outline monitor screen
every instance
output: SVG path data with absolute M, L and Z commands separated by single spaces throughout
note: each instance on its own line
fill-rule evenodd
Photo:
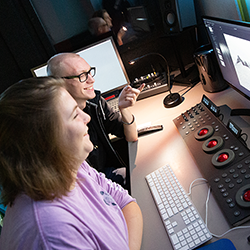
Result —
M 240 21 L 235 21 L 209 17 L 203 17 L 203 21 L 204 23 L 216 56 L 224 79 L 228 82 L 230 86 L 239 92 L 244 96 L 250 100 L 250 33 L 250 24 Z
M 107 38 L 99 41 L 95 43 L 74 52 L 76 53 L 86 60 L 88 64 L 92 67 L 96 67 L 96 71 L 94 87 L 97 90 L 101 90 L 102 94 L 106 94 L 112 91 L 122 88 L 130 82 L 122 61 L 118 51 L 112 37 Z M 37 77 L 42 76 L 47 76 L 46 69 L 48 65 L 44 64 L 31 69 L 33 75 Z

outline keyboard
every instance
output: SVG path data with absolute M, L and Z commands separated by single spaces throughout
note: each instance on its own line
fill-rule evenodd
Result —
M 118 98 L 111 99 L 107 101 L 110 106 L 115 110 L 113 111 L 120 112 L 118 106 L 118 99 L 120 98 L 116 97 Z
M 145 177 L 154 199 L 164 225 L 173 247 L 176 250 L 184 250 L 196 248 L 211 239 L 212 236 L 201 217 L 182 187 L 170 166 L 166 165 L 152 172 Z

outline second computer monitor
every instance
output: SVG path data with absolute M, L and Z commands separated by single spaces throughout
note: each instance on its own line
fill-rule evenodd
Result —
M 221 19 L 212 17 L 204 17 L 203 20 L 213 48 L 215 54 L 217 58 L 223 77 L 230 85 L 232 87 L 244 96 L 250 100 L 250 44 L 250 24 L 245 22 Z

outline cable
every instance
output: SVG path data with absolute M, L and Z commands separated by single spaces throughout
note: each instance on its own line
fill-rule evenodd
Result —
M 222 121 L 223 121 L 224 117 L 223 113 L 222 115 L 221 113 L 218 118 Z
M 188 92 L 196 85 L 198 84 L 194 84 L 191 86 L 186 87 L 180 91 L 178 92 L 184 91 L 186 88 L 187 90 L 186 89 L 186 93 L 185 91 L 182 95 L 183 96 Z M 187 88 L 188 88 L 188 89 L 187 89 Z
M 208 188 L 208 192 L 206 201 L 205 205 L 206 203 L 205 216 L 205 223 L 207 227 L 207 222 L 208 212 L 207 214 L 208 209 L 208 205 L 210 193 L 210 185 Z M 193 184 L 197 181 L 205 181 L 207 183 L 208 181 L 206 179 L 202 178 L 198 178 L 193 181 L 191 183 L 189 187 L 189 193 L 187 195 L 191 196 L 191 191 Z
M 248 139 L 248 135 L 246 133 L 242 133 L 241 136 L 241 138 L 244 134 L 246 138 L 245 137 L 245 141 L 242 137 L 242 141 L 243 140 L 246 142 Z
M 230 229 L 224 233 L 220 235 L 216 235 L 212 233 L 210 234 L 213 236 L 217 238 L 220 238 L 224 236 L 228 233 L 234 230 L 241 229 L 246 229 L 250 228 L 250 226 L 238 226 L 240 227 L 235 227 Z
M 202 180 L 207 182 L 207 180 L 203 178 L 198 178 L 193 181 L 191 183 L 189 187 L 189 192 L 190 193 L 186 194 L 190 196 L 191 195 L 191 191 L 193 184 L 197 181 L 198 181 Z
M 205 218 L 205 223 L 207 227 L 208 225 L 207 226 L 208 213 L 208 206 L 209 198 L 211 190 L 211 188 L 209 185 L 208 192 L 206 201 L 206 205 Z
M 180 93 L 188 89 L 188 91 L 189 91 L 191 87 L 190 86 L 186 86 L 188 87 L 185 87 L 179 91 L 178 92 Z
M 220 235 L 217 235 L 213 233 L 210 230 L 210 232 L 213 237 L 220 238 L 224 236 L 230 232 L 234 230 L 241 229 L 249 229 L 250 227 L 250 226 L 240 226 L 232 228 Z M 205 205 L 206 203 L 205 219 L 205 223 L 208 228 L 207 222 L 208 218 L 208 206 L 209 198 L 211 191 L 211 189 L 209 185 L 208 192 L 206 201 Z M 189 187 L 189 193 L 187 195 L 191 196 L 191 191 L 193 184 L 197 181 L 202 180 L 206 182 L 209 182 L 206 179 L 202 178 L 198 178 L 191 182 L 191 183 Z
M 250 226 L 238 226 L 240 227 L 236 227 L 232 228 L 220 235 L 213 234 L 210 230 L 211 235 L 217 238 L 220 238 L 224 236 L 228 233 L 234 230 L 239 229 L 245 229 L 250 228 Z M 206 205 L 205 219 L 205 223 L 208 228 L 207 222 L 208 218 L 208 205 L 210 193 L 211 188 L 209 187 L 207 196 Z
M 232 228 L 220 235 L 213 234 L 210 230 L 211 235 L 217 238 L 220 238 L 224 236 L 228 233 L 234 230 L 239 229 L 245 229 L 250 228 L 250 226 L 238 226 L 240 227 L 236 227 Z M 208 205 L 210 193 L 211 188 L 209 187 L 207 196 L 206 205 L 205 219 L 205 223 L 208 228 L 207 222 L 208 218 Z

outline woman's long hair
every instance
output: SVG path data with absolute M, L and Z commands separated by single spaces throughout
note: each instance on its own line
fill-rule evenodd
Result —
M 61 89 L 64 85 L 64 80 L 47 77 L 31 78 L 23 80 L 9 87 L 0 97 L 0 174 L 1 200 L 4 205 L 12 204 L 17 195 L 21 193 L 26 194 L 35 200 L 52 200 L 67 194 L 73 181 L 72 172 L 75 168 L 74 163 L 74 158 L 69 152 L 66 145 L 62 144 L 63 129 L 59 113 L 59 108 L 57 104 Z

